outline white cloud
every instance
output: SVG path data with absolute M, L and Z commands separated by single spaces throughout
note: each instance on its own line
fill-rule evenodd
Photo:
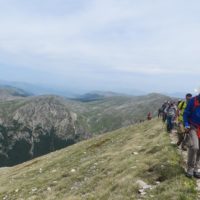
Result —
M 180 0 L 171 1 L 145 0 L 140 1 L 124 0 L 93 0 L 79 1 L 75 0 L 43 1 L 11 1 L 0 1 L 0 22 L 1 26 L 0 35 L 0 62 L 9 65 L 21 66 L 36 70 L 38 69 L 49 72 L 59 71 L 63 73 L 71 73 L 72 77 L 78 71 L 89 73 L 93 76 L 100 71 L 104 71 L 105 73 L 109 70 L 114 72 L 137 73 L 148 75 L 192 74 L 200 73 L 199 65 L 200 61 L 199 52 L 200 51 L 199 42 L 200 29 L 198 25 L 198 21 L 199 15 L 198 8 L 200 4 L 198 1 L 184 2 Z

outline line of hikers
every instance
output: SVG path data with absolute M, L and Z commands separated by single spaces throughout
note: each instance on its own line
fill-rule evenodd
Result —
M 181 146 L 182 150 L 188 150 L 186 176 L 190 178 L 195 177 L 200 179 L 200 88 L 197 96 L 192 97 L 192 94 L 188 93 L 185 97 L 185 100 L 181 100 L 176 103 L 172 101 L 168 101 L 164 102 L 162 106 L 158 111 L 158 118 L 162 117 L 163 122 L 166 123 L 167 132 L 171 132 L 175 128 L 177 129 L 177 133 L 178 137 L 177 146 Z

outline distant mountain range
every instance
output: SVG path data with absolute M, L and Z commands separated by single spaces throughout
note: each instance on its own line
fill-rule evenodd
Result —
M 129 95 L 123 94 L 112 92 L 106 91 L 108 92 L 98 91 L 95 91 L 81 95 L 77 96 L 77 97 L 72 99 L 84 102 L 94 101 L 101 100 L 105 98 L 112 97 L 123 96 L 127 96 Z
M 164 101 L 170 99 L 170 98 L 164 95 L 154 93 L 141 96 L 130 96 L 108 92 L 99 92 L 87 94 L 75 99 L 71 99 L 53 95 L 33 96 L 28 92 L 17 88 L 4 86 L 0 88 L 0 166 L 13 165 L 70 145 L 82 140 L 92 137 L 94 135 L 103 133 L 127 126 L 145 120 L 148 112 L 151 112 L 153 116 L 156 116 L 158 109 Z
M 73 97 L 77 95 L 77 93 L 74 93 L 72 90 L 64 88 L 59 88 L 48 86 L 42 86 L 38 84 L 33 84 L 21 82 L 14 82 L 4 81 L 0 81 L 0 86 L 9 86 L 22 89 L 23 90 L 27 91 L 32 94 L 37 95 L 43 95 L 47 94 L 49 95 L 53 94 L 54 95 L 58 95 L 66 97 Z
M 83 89 L 79 89 L 79 90 L 71 88 L 68 88 L 68 86 L 64 87 L 48 86 L 37 84 L 33 84 L 22 82 L 18 82 L 4 81 L 0 80 L 0 86 L 9 86 L 24 89 L 22 90 L 28 91 L 33 94 L 38 95 L 42 95 L 46 94 L 51 95 L 57 95 L 72 98 L 76 98 L 80 96 L 84 96 L 88 92 Z M 133 95 L 135 96 L 147 94 L 144 92 L 139 90 L 133 89 L 132 88 L 129 95 Z M 112 93 L 114 94 L 114 92 L 97 91 L 93 91 L 88 93 L 99 93 L 97 94 L 103 93 L 103 95 L 108 95 Z M 122 93 L 124 93 L 123 91 Z M 81 94 L 83 95 L 80 95 Z
M 62 88 L 53 86 L 48 86 L 37 84 L 32 84 L 24 82 L 18 82 L 6 81 L 0 80 L 0 86 L 9 86 L 22 89 L 22 90 L 27 91 L 31 94 L 36 95 L 57 95 L 66 97 L 71 98 L 75 98 L 84 101 L 89 101 L 94 99 L 98 100 L 105 96 L 125 96 L 123 95 L 133 96 L 146 95 L 147 93 L 148 92 L 141 91 L 133 88 L 129 93 L 123 91 L 119 93 L 120 92 L 104 91 L 94 91 L 88 92 L 81 90 L 76 90 L 71 88 L 67 88 L 67 86 Z M 184 98 L 187 92 L 171 92 L 173 93 L 164 92 L 163 94 L 167 96 L 178 98 Z
M 26 97 L 34 95 L 26 91 L 25 90 L 10 86 L 0 86 L 0 99 L 3 100 L 9 100 L 18 98 L 22 97 Z

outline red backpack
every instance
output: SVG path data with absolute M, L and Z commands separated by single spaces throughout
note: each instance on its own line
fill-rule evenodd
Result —
M 200 103 L 197 96 L 194 98 L 194 102 L 193 113 L 199 106 L 200 108 Z M 200 125 L 192 123 L 197 129 L 197 133 L 199 139 L 200 137 Z
M 194 106 L 193 110 L 197 108 L 199 105 L 200 107 L 200 103 L 197 96 L 196 96 L 194 100 Z

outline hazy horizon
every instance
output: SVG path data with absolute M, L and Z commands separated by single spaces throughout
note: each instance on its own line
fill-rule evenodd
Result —
M 140 0 L 142 1 L 124 0 L 60 0 L 56 1 L 50 0 L 39 1 L 39 0 L 30 1 L 20 0 L 16 1 L 12 0 L 0 1 L 0 20 L 1 24 L 0 45 L 0 80 L 22 82 L 55 88 L 68 89 L 85 92 L 89 91 L 98 90 L 130 93 L 136 90 L 147 93 L 152 92 L 168 93 L 179 92 L 194 92 L 194 89 L 200 86 L 199 76 L 200 70 L 199 66 L 200 60 L 199 54 L 200 50 L 199 41 L 200 29 L 198 25 L 200 1 L 195 0 L 188 2 L 184 2 L 180 0 L 158 1 Z

